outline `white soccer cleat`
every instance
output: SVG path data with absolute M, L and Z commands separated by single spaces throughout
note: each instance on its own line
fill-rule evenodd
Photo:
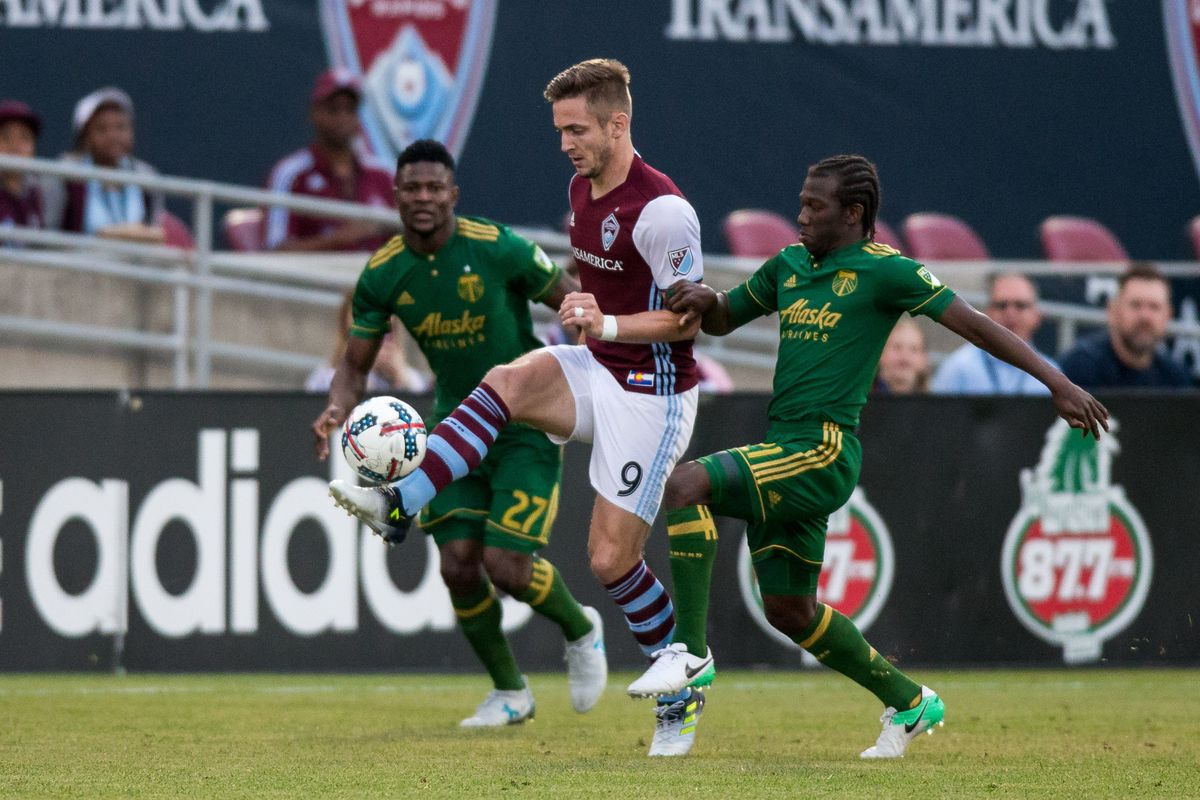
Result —
M 944 726 L 944 703 L 938 695 L 927 687 L 922 686 L 921 702 L 914 708 L 899 713 L 895 708 L 888 707 L 880 718 L 883 728 L 875 744 L 861 753 L 859 758 L 872 759 L 902 758 L 909 743 L 922 733 L 932 734 L 934 726 Z
M 666 704 L 660 704 L 655 708 L 656 726 L 648 756 L 686 756 L 690 751 L 695 741 L 696 729 L 705 701 L 703 692 L 691 689 L 690 695 L 685 699 Z
M 412 519 L 404 513 L 397 490 L 389 486 L 373 487 L 361 487 L 340 479 L 329 482 L 329 493 L 336 505 L 360 520 L 389 544 L 397 544 L 403 541 Z
M 596 609 L 585 605 L 583 612 L 593 624 L 593 630 L 579 639 L 567 643 L 565 655 L 572 708 L 582 713 L 589 711 L 601 697 L 606 686 L 608 672 L 602 620 Z
M 698 688 L 710 685 L 715 677 L 715 666 L 710 648 L 703 657 L 690 654 L 683 643 L 674 643 L 652 654 L 653 662 L 643 675 L 628 686 L 628 694 L 634 697 L 653 697 L 677 694 L 689 687 Z
M 527 686 L 520 690 L 492 690 L 477 707 L 474 714 L 460 722 L 460 727 L 467 728 L 490 727 L 500 727 L 521 723 L 534 717 L 535 705 L 532 693 Z

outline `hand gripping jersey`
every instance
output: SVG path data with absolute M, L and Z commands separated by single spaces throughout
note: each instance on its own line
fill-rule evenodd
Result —
M 557 285 L 561 271 L 539 247 L 503 226 L 485 219 L 459 215 L 455 234 L 435 254 L 423 255 L 408 249 L 402 236 L 396 236 L 374 254 L 360 276 L 354 295 L 351 335 L 368 339 L 380 339 L 389 329 L 389 316 L 397 315 L 418 344 L 436 377 L 434 421 L 450 413 L 475 388 L 489 368 L 508 362 L 542 345 L 533 332 L 529 302 L 541 299 Z
M 570 237 L 583 291 L 594 295 L 603 314 L 627 315 L 663 308 L 663 291 L 680 278 L 698 282 L 704 275 L 697 214 L 670 179 L 635 157 L 625 182 L 598 199 L 590 198 L 591 182 L 575 175 L 569 189 L 571 208 Z M 690 340 L 671 343 L 635 344 L 603 341 L 588 337 L 587 345 L 593 355 L 627 391 L 668 396 L 686 391 L 699 382 Z

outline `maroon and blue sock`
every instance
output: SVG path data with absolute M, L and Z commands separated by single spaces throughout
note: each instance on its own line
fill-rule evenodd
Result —
M 605 587 L 612 598 L 622 609 L 629 627 L 642 651 L 648 656 L 670 644 L 675 630 L 675 619 L 671 600 L 664 587 L 643 560 L 622 577 Z

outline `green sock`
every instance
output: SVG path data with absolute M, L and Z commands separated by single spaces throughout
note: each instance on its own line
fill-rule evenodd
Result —
M 909 709 L 919 702 L 921 687 L 910 679 L 869 645 L 851 620 L 829 606 L 818 603 L 813 621 L 802 633 L 794 637 L 795 641 L 825 665 L 852 679 L 872 693 L 885 705 L 901 711 Z
M 489 673 L 497 690 L 518 690 L 524 688 L 525 683 L 505 636 L 501 629 L 501 607 L 489 581 L 484 578 L 478 591 L 468 595 L 460 596 L 450 595 L 460 628 L 474 651 Z
M 686 644 L 689 653 L 703 657 L 707 653 L 706 630 L 712 569 L 717 549 L 717 531 L 711 511 L 704 504 L 669 511 L 666 515 L 672 579 L 672 593 L 676 623 L 674 641 Z
M 552 563 L 545 559 L 535 556 L 533 560 L 532 578 L 529 585 L 516 599 L 529 605 L 535 611 L 559 625 L 567 641 L 575 641 L 591 632 L 593 624 L 583 612 L 582 606 L 575 599 L 559 573 Z

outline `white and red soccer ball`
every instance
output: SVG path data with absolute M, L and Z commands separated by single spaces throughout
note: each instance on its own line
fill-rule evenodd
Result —
M 419 466 L 425 454 L 427 434 L 423 419 L 410 405 L 394 397 L 378 396 L 362 402 L 349 414 L 342 428 L 341 445 L 344 457 L 355 473 L 372 484 L 388 483 L 408 475 Z

